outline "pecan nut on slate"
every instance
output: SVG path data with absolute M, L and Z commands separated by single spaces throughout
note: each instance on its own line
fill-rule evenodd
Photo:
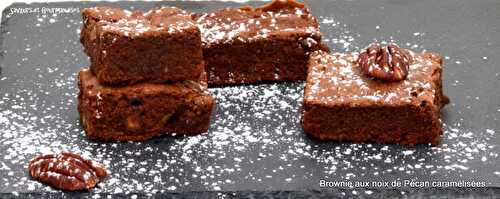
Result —
M 91 160 L 85 159 L 81 155 L 65 152 L 58 154 L 53 154 L 37 156 L 37 157 L 30 161 L 28 168 L 31 176 L 35 179 L 59 189 L 71 191 L 80 190 L 89 190 L 94 187 L 107 176 L 107 172 L 104 166 Z
M 358 62 L 363 73 L 367 76 L 382 80 L 394 82 L 399 81 L 406 79 L 409 70 L 409 66 L 412 61 L 412 56 L 404 49 L 402 49 L 397 45 L 393 43 L 388 44 L 387 46 L 382 48 L 379 43 L 372 43 L 360 54 L 358 58 Z

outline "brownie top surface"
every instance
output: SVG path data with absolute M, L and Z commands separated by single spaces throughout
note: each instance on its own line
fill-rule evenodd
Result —
M 340 54 L 342 53 L 328 54 L 327 52 L 317 51 L 311 54 L 304 99 L 306 103 L 318 104 L 326 106 L 371 106 L 375 105 L 392 106 L 398 106 L 412 104 L 418 104 L 424 100 L 430 103 L 433 103 L 439 85 L 442 66 L 440 56 L 433 53 L 416 53 L 409 51 L 410 55 L 414 58 L 412 62 L 409 66 L 409 72 L 406 79 L 398 82 L 388 82 L 367 77 L 362 72 L 357 62 L 358 53 L 348 54 Z
M 118 32 L 126 36 L 139 36 L 143 34 L 163 32 L 174 33 L 182 32 L 188 30 L 197 29 L 196 25 L 192 19 L 190 13 L 175 7 L 165 7 L 153 9 L 147 12 L 137 11 L 131 11 L 110 7 L 95 7 L 91 8 L 86 8 L 82 10 L 82 15 L 85 25 L 94 24 L 104 31 Z
M 207 87 L 205 74 L 202 75 L 199 82 L 188 80 L 181 82 L 160 84 L 154 83 L 142 83 L 124 86 L 112 86 L 104 85 L 98 82 L 97 78 L 93 75 L 91 71 L 87 69 L 82 69 L 79 74 L 80 83 L 83 88 L 87 88 L 89 92 L 93 92 L 117 94 L 128 94 L 126 93 L 142 94 L 146 95 L 150 94 L 165 93 L 169 93 L 173 95 L 178 94 L 195 92 L 201 94 L 205 95 L 209 95 Z
M 230 44 L 234 42 L 251 42 L 257 40 L 274 37 L 288 37 L 293 36 L 312 37 L 319 40 L 321 33 L 317 19 L 311 15 L 308 8 L 304 7 L 272 9 L 272 10 L 255 9 L 248 7 L 238 9 L 228 8 L 210 13 L 206 13 L 195 17 L 201 31 L 203 44 L 207 46 L 219 44 Z

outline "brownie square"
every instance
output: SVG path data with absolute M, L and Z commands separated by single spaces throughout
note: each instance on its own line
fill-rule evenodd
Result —
M 192 19 L 190 14 L 178 8 L 168 7 L 154 9 L 146 13 L 138 11 L 132 12 L 116 8 L 101 7 L 87 8 L 82 11 L 84 23 L 80 39 L 86 53 L 90 58 L 91 62 L 90 69 L 101 83 L 110 84 L 131 84 L 144 81 L 160 83 L 168 81 L 196 80 L 204 70 L 200 31 Z
M 257 8 L 246 7 L 238 9 L 229 8 L 209 13 L 202 14 L 195 17 L 202 33 L 202 43 L 209 85 L 227 85 L 273 81 L 271 82 L 305 80 L 307 71 L 306 67 L 309 53 L 318 49 L 327 49 L 321 42 L 321 35 L 318 21 L 304 5 L 289 0 L 287 1 L 275 1 L 268 6 Z
M 408 51 L 414 58 L 409 67 L 408 75 L 404 81 L 392 82 L 381 81 L 367 77 L 363 74 L 357 61 L 357 54 L 342 54 L 336 53 L 332 55 L 325 52 L 315 52 L 310 56 L 309 68 L 304 95 L 304 99 L 302 123 L 304 131 L 313 137 L 323 140 L 388 143 L 394 143 L 411 146 L 422 143 L 439 144 L 442 131 L 440 117 L 440 110 L 445 103 L 447 98 L 443 96 L 442 81 L 442 60 L 439 55 L 432 53 L 416 53 Z
M 79 72 L 79 84 L 78 109 L 80 113 L 80 118 L 88 138 L 106 140 L 133 141 L 146 140 L 166 133 L 187 134 L 194 134 L 206 132 L 209 128 L 211 113 L 214 104 L 214 100 L 207 91 L 206 75 L 202 74 L 197 81 L 189 80 L 168 84 L 141 83 L 128 86 L 113 86 L 100 84 L 95 76 L 87 68 Z

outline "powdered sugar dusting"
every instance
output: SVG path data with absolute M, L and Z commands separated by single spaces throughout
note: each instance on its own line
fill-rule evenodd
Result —
M 174 7 L 163 7 L 154 9 L 144 13 L 137 11 L 110 9 L 99 10 L 102 8 L 93 7 L 87 9 L 95 12 L 99 15 L 112 16 L 120 19 L 116 21 L 108 20 L 100 20 L 97 24 L 96 33 L 97 31 L 98 36 L 102 37 L 109 32 L 117 32 L 126 36 L 127 37 L 138 37 L 144 34 L 159 33 L 163 33 L 167 32 L 171 34 L 177 33 L 181 33 L 186 30 L 193 30 L 196 26 L 187 12 Z M 103 15 L 99 12 L 105 13 Z
M 496 133 L 491 129 L 485 129 L 483 133 L 471 133 L 461 127 L 459 123 L 444 126 L 445 132 L 442 145 L 435 147 L 422 146 L 416 149 L 403 149 L 397 146 L 388 146 L 371 144 L 327 143 L 319 143 L 310 139 L 304 135 L 300 127 L 300 105 L 302 101 L 303 83 L 218 88 L 210 89 L 218 103 L 209 134 L 185 137 L 161 137 L 150 142 L 136 143 L 103 143 L 90 141 L 85 138 L 76 118 L 68 120 L 64 112 L 75 108 L 70 105 L 59 106 L 58 111 L 48 113 L 47 118 L 34 117 L 27 119 L 22 115 L 33 113 L 32 105 L 40 98 L 37 94 L 30 100 L 20 96 L 34 91 L 26 90 L 17 96 L 9 93 L 4 94 L 0 104 L 4 105 L 6 100 L 19 102 L 14 103 L 22 108 L 12 110 L 7 109 L 0 112 L 1 129 L 4 133 L 0 139 L 8 153 L 0 161 L 2 171 L 17 174 L 5 177 L 4 187 L 52 190 L 41 184 L 30 180 L 23 174 L 22 166 L 36 154 L 64 150 L 85 154 L 105 164 L 110 169 L 110 177 L 93 190 L 97 193 L 106 192 L 126 193 L 136 191 L 154 193 L 176 190 L 185 190 L 201 186 L 208 190 L 223 190 L 235 188 L 240 183 L 247 183 L 249 187 L 262 188 L 269 183 L 280 183 L 286 186 L 294 186 L 304 180 L 315 182 L 319 176 L 328 178 L 361 179 L 387 175 L 413 175 L 422 171 L 429 171 L 433 175 L 449 172 L 469 174 L 479 172 L 470 164 L 478 164 L 476 160 L 484 158 L 493 159 L 499 157 L 495 146 L 490 144 Z M 74 84 L 66 84 L 67 91 L 71 94 L 60 101 L 75 99 Z M 43 110 L 51 107 L 51 103 L 45 102 L 35 107 Z M 442 161 L 428 161 L 439 157 Z M 47 122 L 57 125 L 46 125 Z M 67 81 L 72 82 L 74 76 Z
M 320 37 L 320 31 L 318 27 L 311 25 L 313 18 L 311 14 L 303 9 L 298 8 L 288 11 L 255 13 L 238 9 L 226 9 L 216 12 L 203 14 L 197 18 L 197 22 L 202 33 L 202 41 L 205 46 L 238 43 L 244 43 L 258 41 L 281 34 L 287 35 L 292 34 L 296 34 L 303 39 Z M 292 19 L 296 21 L 291 23 Z
M 358 53 L 347 54 L 339 53 L 334 53 L 332 56 L 325 53 L 313 53 L 311 56 L 311 67 L 309 76 L 309 81 L 311 82 L 310 89 L 306 91 L 307 100 L 314 101 L 317 103 L 328 104 L 334 103 L 338 105 L 346 103 L 350 106 L 355 106 L 364 102 L 386 103 L 393 104 L 401 101 L 407 103 L 413 102 L 415 98 L 424 97 L 431 99 L 435 99 L 437 86 L 431 77 L 434 71 L 441 67 L 433 58 L 427 58 L 426 55 L 410 51 L 414 60 L 409 67 L 409 73 L 407 78 L 400 83 L 394 83 L 390 84 L 373 81 L 366 77 L 361 73 L 357 61 Z M 379 88 L 382 86 L 388 87 L 384 89 Z

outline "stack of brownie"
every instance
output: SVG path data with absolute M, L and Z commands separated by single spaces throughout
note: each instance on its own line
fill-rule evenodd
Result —
M 262 7 L 229 8 L 209 13 L 191 14 L 177 8 L 160 8 L 151 10 L 145 13 L 138 11 L 132 12 L 116 8 L 104 7 L 87 8 L 82 11 L 84 23 L 81 33 L 81 41 L 91 61 L 90 70 L 84 69 L 79 73 L 79 110 L 84 128 L 89 138 L 109 140 L 145 140 L 167 132 L 184 134 L 205 132 L 208 128 L 214 100 L 207 91 L 208 86 L 215 86 L 250 83 L 304 80 L 306 76 L 309 54 L 317 50 L 326 49 L 321 43 L 321 35 L 318 22 L 310 13 L 308 8 L 294 0 L 276 0 Z
M 79 74 L 79 110 L 83 126 L 88 137 L 93 139 L 114 140 L 145 140 L 165 133 L 190 134 L 206 132 L 209 127 L 211 112 L 214 105 L 214 100 L 207 91 L 207 82 L 202 53 L 201 40 L 201 34 L 190 14 L 177 8 L 163 8 L 155 9 L 145 13 L 138 11 L 131 12 L 121 9 L 105 7 L 85 8 L 82 12 L 84 23 L 81 33 L 81 42 L 91 61 L 90 69 L 82 69 Z

